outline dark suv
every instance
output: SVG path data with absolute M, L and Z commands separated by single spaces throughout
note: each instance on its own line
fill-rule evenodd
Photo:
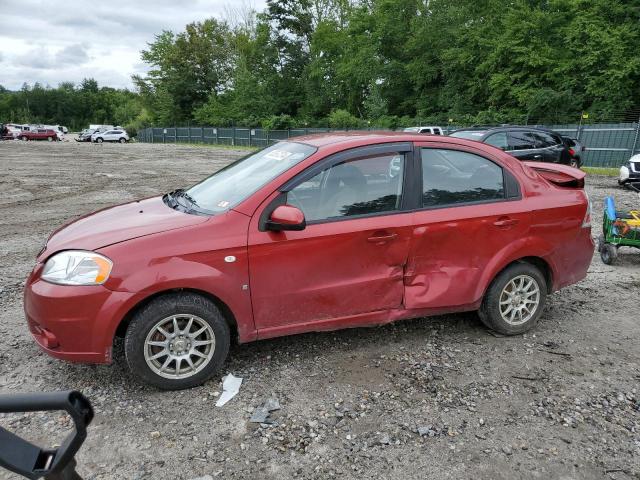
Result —
M 474 127 L 457 130 L 449 135 L 453 137 L 469 139 L 478 141 L 495 146 L 521 160 L 557 163 L 571 165 L 571 155 L 561 135 L 550 130 L 529 127 L 513 126 L 501 126 L 499 127 Z

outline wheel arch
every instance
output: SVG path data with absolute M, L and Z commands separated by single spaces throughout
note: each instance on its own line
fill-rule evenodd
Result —
M 151 302 L 156 299 L 163 296 L 175 293 L 190 293 L 198 295 L 212 301 L 220 310 L 230 328 L 232 341 L 238 343 L 239 334 L 237 320 L 234 314 L 228 305 L 218 297 L 206 291 L 194 288 L 173 288 L 152 293 L 148 296 L 138 301 L 134 306 L 130 308 L 120 321 L 116 328 L 113 340 L 118 337 L 124 338 L 129 325 L 135 314 Z
M 547 285 L 547 294 L 553 293 L 553 281 L 554 279 L 553 270 L 550 264 L 544 259 L 538 256 L 526 256 L 513 260 L 505 265 L 494 274 L 490 281 L 486 286 L 483 294 L 483 298 L 492 283 L 502 272 L 514 264 L 521 263 L 527 263 L 534 266 L 540 270 L 544 277 Z

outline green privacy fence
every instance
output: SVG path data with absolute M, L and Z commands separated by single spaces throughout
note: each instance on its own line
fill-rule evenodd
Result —
M 138 141 L 152 143 L 193 143 L 236 146 L 263 147 L 281 140 L 309 134 L 336 131 L 328 128 L 301 128 L 285 130 L 267 130 L 259 128 L 217 127 L 153 127 L 139 130 L 137 137 Z M 584 166 L 599 167 L 617 167 L 624 163 L 635 153 L 640 153 L 640 123 L 617 123 L 553 125 L 546 126 L 563 135 L 578 139 L 587 150 L 581 153 Z M 448 126 L 442 128 L 447 134 L 460 127 Z

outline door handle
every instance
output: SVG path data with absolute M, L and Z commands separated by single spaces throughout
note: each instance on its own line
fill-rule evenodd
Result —
M 502 228 L 516 225 L 519 221 L 517 219 L 513 219 L 509 217 L 500 217 L 499 219 L 492 223 L 496 226 Z
M 533 158 L 536 159 L 541 159 L 542 157 L 542 155 L 534 155 Z
M 394 240 L 398 235 L 395 233 L 378 233 L 378 234 L 371 235 L 373 236 L 367 238 L 367 241 L 371 243 L 375 243 L 380 244 L 388 242 Z

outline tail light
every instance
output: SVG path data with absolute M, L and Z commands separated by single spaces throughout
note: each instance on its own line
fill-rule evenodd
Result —
M 589 197 L 587 193 L 585 192 L 584 192 L 587 202 L 587 207 L 583 221 L 581 227 L 584 228 L 591 228 L 592 209 L 592 205 Z
M 569 148 L 569 152 L 571 156 L 575 156 L 575 150 L 573 148 Z

